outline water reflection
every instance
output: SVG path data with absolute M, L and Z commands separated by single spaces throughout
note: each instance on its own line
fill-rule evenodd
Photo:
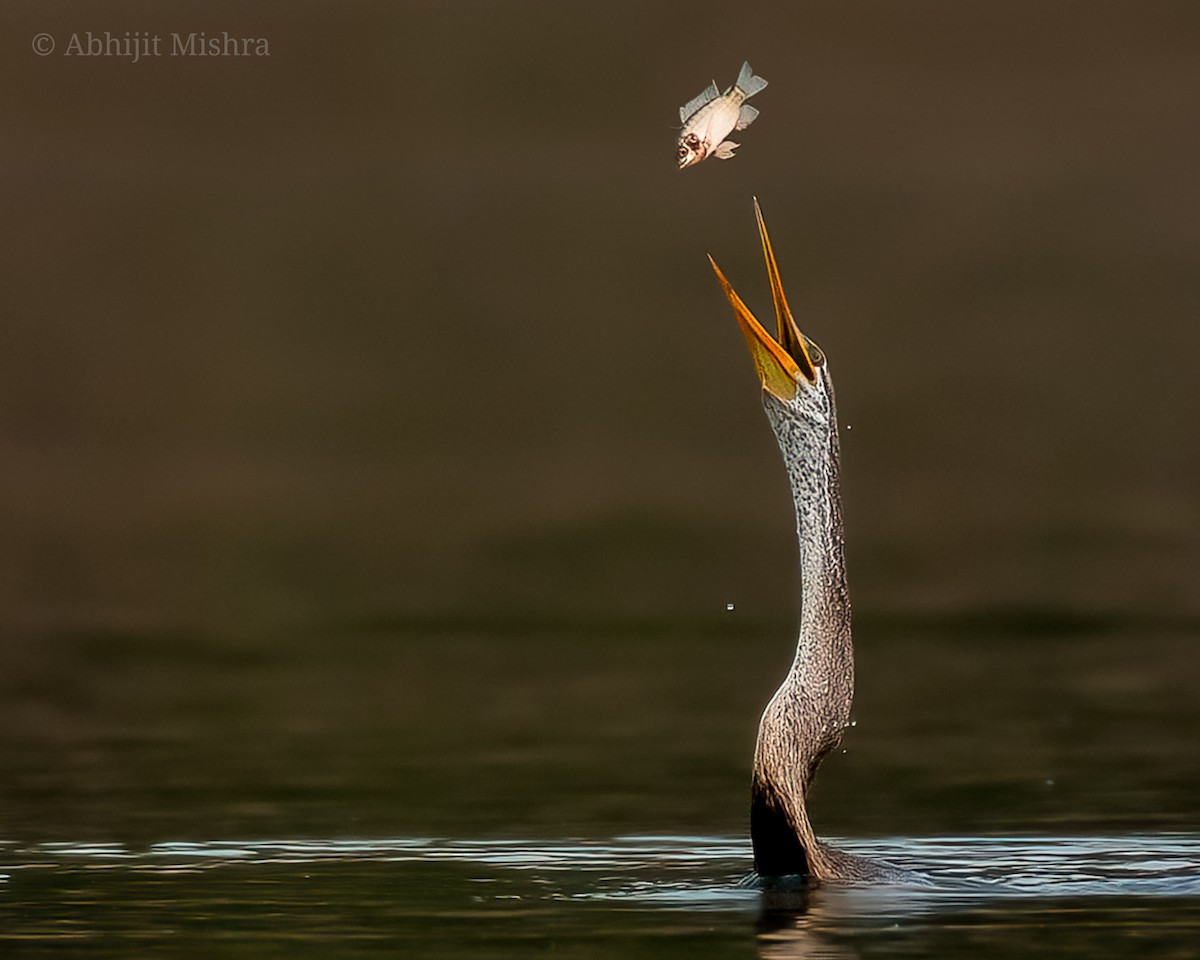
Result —
M 857 951 L 831 941 L 829 933 L 830 919 L 821 891 L 801 888 L 764 891 L 762 909 L 757 925 L 757 941 L 759 956 L 765 960 L 788 960 L 792 958 L 811 958 L 815 960 L 842 960 L 859 956 Z

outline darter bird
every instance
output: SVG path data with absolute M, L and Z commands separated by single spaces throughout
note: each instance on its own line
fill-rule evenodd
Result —
M 813 880 L 911 880 L 916 876 L 888 864 L 867 860 L 835 849 L 816 838 L 806 808 L 806 795 L 821 760 L 838 744 L 848 723 L 853 695 L 854 672 L 850 606 L 845 569 L 838 430 L 833 385 L 826 359 L 820 348 L 799 329 L 788 306 L 762 214 L 755 199 L 755 212 L 777 319 L 778 338 L 773 338 L 745 305 L 710 256 L 710 262 L 734 311 L 763 387 L 762 402 L 782 453 L 795 505 L 800 552 L 801 602 L 799 636 L 794 663 L 761 717 L 753 765 L 751 827 L 755 869 L 761 877 L 800 875 Z

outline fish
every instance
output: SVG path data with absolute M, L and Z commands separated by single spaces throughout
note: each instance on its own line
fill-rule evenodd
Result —
M 680 119 L 682 124 L 677 143 L 678 166 L 681 170 L 700 162 L 710 155 L 722 159 L 730 159 L 740 144 L 724 139 L 732 131 L 745 129 L 758 117 L 759 111 L 744 102 L 767 87 L 768 81 L 754 74 L 748 62 L 744 62 L 735 84 L 721 95 L 714 80 L 702 93 L 680 107 Z

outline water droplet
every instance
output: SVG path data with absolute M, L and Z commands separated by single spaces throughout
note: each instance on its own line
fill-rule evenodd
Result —
M 1045 785 L 1051 787 L 1055 785 L 1055 781 L 1052 779 L 1046 779 L 1045 781 Z
M 732 602 L 727 602 L 726 606 L 725 608 L 727 612 L 733 612 L 735 609 L 735 604 Z

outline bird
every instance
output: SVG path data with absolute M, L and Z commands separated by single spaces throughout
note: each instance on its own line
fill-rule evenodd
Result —
M 753 315 L 710 255 L 709 260 L 745 338 L 762 387 L 762 403 L 785 463 L 794 502 L 799 543 L 801 594 L 799 634 L 793 665 L 761 716 L 753 764 L 750 822 L 755 871 L 761 878 L 799 876 L 811 881 L 900 881 L 912 878 L 909 872 L 880 861 L 869 860 L 837 849 L 816 838 L 806 806 L 808 791 L 822 759 L 839 744 L 849 721 L 855 683 L 850 603 L 844 557 L 845 540 L 840 483 L 840 449 L 833 382 L 824 351 L 797 326 L 785 296 L 772 246 L 757 198 L 755 213 L 777 320 L 777 337 L 773 337 Z

